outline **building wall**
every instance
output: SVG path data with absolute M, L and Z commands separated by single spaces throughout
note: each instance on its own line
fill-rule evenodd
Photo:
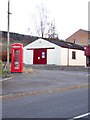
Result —
M 60 47 L 56 46 L 55 45 L 55 49 L 48 49 L 47 52 L 47 64 L 51 64 L 60 65 L 61 64 L 60 61 Z
M 33 64 L 33 50 L 27 50 L 27 46 L 25 49 L 24 47 L 23 54 L 23 62 L 26 64 Z
M 35 41 L 28 45 L 24 47 L 24 53 L 23 51 L 24 60 L 23 60 L 25 64 L 33 64 L 33 49 L 36 48 L 53 48 L 53 47 L 56 49 L 47 49 L 47 64 L 51 64 L 60 65 L 60 47 L 54 44 L 42 39 L 39 39 Z M 32 50 L 27 50 L 27 48 L 30 48 Z
M 89 32 L 81 29 L 79 30 L 65 40 L 68 42 L 69 42 L 73 43 L 74 41 L 75 40 L 76 40 L 76 44 L 83 45 L 83 46 L 88 45 L 88 38 L 90 35 L 90 34 L 87 33 Z
M 63 66 L 67 66 L 68 62 L 68 49 L 66 48 L 61 48 L 61 65 Z
M 61 48 L 61 65 L 64 66 L 86 66 L 86 58 L 84 54 L 84 51 L 80 50 L 72 49 L 65 48 Z M 72 52 L 75 52 L 76 54 L 76 59 L 72 59 Z
M 81 50 L 69 49 L 69 65 L 72 66 L 86 66 L 86 58 L 84 54 L 84 51 Z M 72 59 L 72 53 L 73 51 L 76 52 L 76 59 Z
M 70 65 L 68 66 L 85 66 L 86 64 L 86 58 L 84 54 L 84 51 L 81 50 L 71 49 L 61 47 L 47 41 L 42 39 L 39 39 L 30 44 L 25 47 L 24 48 L 24 63 L 27 64 L 33 64 L 33 49 L 36 48 L 49 48 L 53 47 L 56 49 L 47 49 L 47 64 L 52 64 L 64 66 Z M 72 59 L 72 51 L 76 52 L 76 59 Z M 29 48 L 32 50 L 27 50 L 27 48 Z

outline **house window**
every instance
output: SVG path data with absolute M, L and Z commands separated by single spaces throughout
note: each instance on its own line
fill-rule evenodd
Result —
M 72 51 L 72 59 L 76 59 L 76 52 L 74 51 Z
M 76 43 L 76 39 L 73 39 L 73 43 L 75 44 Z
M 90 37 L 88 40 L 88 45 L 90 45 Z

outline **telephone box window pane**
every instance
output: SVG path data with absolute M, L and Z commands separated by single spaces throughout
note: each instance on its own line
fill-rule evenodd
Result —
M 19 57 L 20 51 L 19 50 L 15 50 L 14 53 L 14 63 L 15 69 L 19 69 Z
M 72 59 L 76 59 L 76 52 L 72 51 Z

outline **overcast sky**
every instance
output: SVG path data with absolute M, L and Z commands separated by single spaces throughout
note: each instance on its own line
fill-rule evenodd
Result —
M 79 29 L 83 29 L 88 30 L 88 4 L 89 0 L 10 0 L 10 13 L 11 11 L 12 15 L 10 15 L 10 32 L 14 32 L 24 34 L 30 34 L 34 35 L 33 22 L 35 18 L 35 16 L 34 16 L 37 11 L 37 6 L 38 6 L 42 3 L 43 3 L 48 12 L 49 16 L 51 19 L 55 19 L 56 26 L 59 36 L 60 39 L 65 39 L 75 32 Z M 0 30 L 2 30 L 6 31 L 7 29 L 7 10 L 8 8 L 7 3 L 8 5 L 8 0 L 0 0 Z

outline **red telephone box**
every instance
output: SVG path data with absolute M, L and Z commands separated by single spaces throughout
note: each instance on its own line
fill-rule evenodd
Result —
M 19 43 L 16 43 L 12 44 L 12 50 L 11 63 L 11 72 L 18 73 L 16 72 L 21 72 L 19 73 L 23 72 L 23 45 Z

